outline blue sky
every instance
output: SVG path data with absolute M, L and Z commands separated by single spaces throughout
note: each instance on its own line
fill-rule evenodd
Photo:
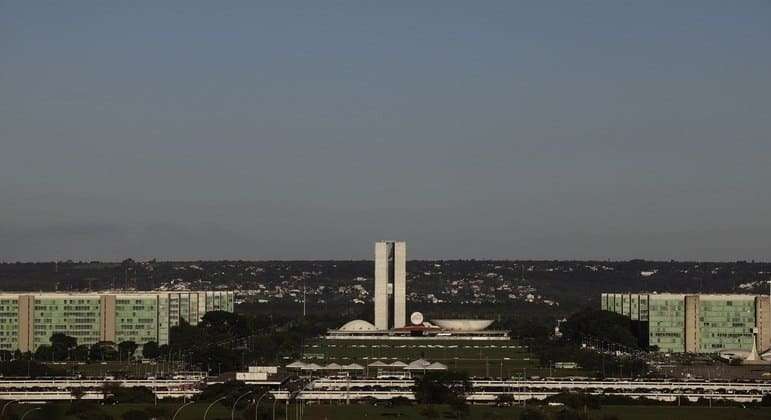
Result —
M 771 53 L 771 5 L 768 1 L 414 2 L 54 2 L 3 1 L 0 10 L 0 260 L 250 258 L 257 259 L 370 258 L 374 239 L 406 239 L 412 258 L 638 258 L 711 260 L 768 259 L 771 252 Z

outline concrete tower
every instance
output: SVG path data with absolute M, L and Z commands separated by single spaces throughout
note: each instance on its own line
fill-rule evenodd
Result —
M 379 241 L 375 243 L 375 326 L 380 330 L 404 327 L 406 323 L 406 242 Z

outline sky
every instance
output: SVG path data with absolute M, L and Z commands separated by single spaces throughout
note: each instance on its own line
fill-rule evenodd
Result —
M 407 240 L 409 258 L 592 259 L 771 260 L 771 1 L 678 1 L 223 1 L 50 2 L 0 0 L 0 261 L 163 259 L 371 259 L 375 239 Z

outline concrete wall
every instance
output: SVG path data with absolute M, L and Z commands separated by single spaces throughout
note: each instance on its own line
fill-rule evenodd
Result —
M 101 301 L 101 324 L 100 328 L 101 333 L 100 340 L 105 341 L 115 342 L 116 329 L 115 320 L 115 311 L 116 299 L 115 295 L 104 295 L 100 297 Z
M 758 335 L 757 339 L 758 343 L 758 351 L 762 352 L 765 351 L 771 347 L 771 301 L 769 300 L 769 296 L 756 296 L 756 326 L 758 330 Z
M 406 242 L 396 242 L 394 245 L 394 306 L 394 328 L 400 328 L 406 325 Z
M 684 334 L 685 348 L 685 352 L 699 352 L 699 336 L 700 338 L 699 328 L 700 324 L 699 319 L 699 295 L 689 295 L 685 297 L 685 329 Z
M 374 324 L 378 330 L 388 330 L 388 324 L 389 313 L 388 302 L 388 244 L 385 242 L 375 242 L 375 277 L 374 300 L 375 320 Z
M 30 295 L 20 295 L 18 298 L 18 323 L 19 327 L 18 340 L 18 346 L 20 351 L 23 352 L 33 351 L 32 347 L 33 335 L 33 320 L 34 296 Z

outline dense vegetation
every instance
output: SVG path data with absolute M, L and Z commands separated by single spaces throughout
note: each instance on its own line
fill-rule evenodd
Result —
M 286 359 L 299 357 L 304 339 L 317 336 L 329 328 L 339 325 L 338 318 L 312 315 L 301 321 L 280 317 L 263 317 L 217 311 L 207 313 L 198 325 L 193 326 L 184 322 L 170 330 L 170 344 L 160 346 L 154 342 L 145 343 L 140 349 L 136 343 L 129 341 L 119 343 L 101 342 L 90 345 L 78 345 L 75 338 L 59 333 L 52 334 L 51 345 L 40 346 L 34 353 L 9 352 L 5 351 L 0 353 L 0 373 L 6 376 L 46 376 L 63 373 L 63 369 L 44 365 L 43 362 L 71 361 L 90 362 L 127 361 L 137 358 L 184 361 L 192 368 L 206 371 L 213 374 L 240 369 L 250 364 L 279 364 Z
M 622 345 L 628 348 L 638 348 L 638 338 L 633 333 L 632 321 L 628 318 L 615 313 L 606 311 L 588 309 L 590 310 L 584 310 L 570 316 L 562 327 L 562 332 L 564 337 L 569 340 L 577 342 L 585 337 L 600 338 L 609 343 L 613 343 Z

